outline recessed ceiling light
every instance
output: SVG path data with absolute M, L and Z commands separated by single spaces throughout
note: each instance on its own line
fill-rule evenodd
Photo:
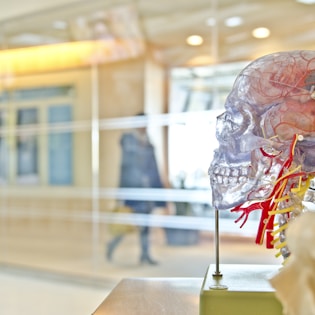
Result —
M 256 38 L 261 39 L 269 37 L 270 33 L 270 30 L 268 28 L 262 27 L 257 27 L 259 28 L 255 28 L 252 32 L 252 35 Z
M 192 46 L 198 46 L 202 44 L 203 42 L 203 38 L 201 36 L 197 35 L 192 35 L 188 37 L 187 38 L 186 40 L 187 44 L 188 44 Z
M 235 27 L 240 25 L 243 24 L 243 19 L 239 16 L 232 16 L 234 17 L 230 17 L 226 19 L 225 20 L 224 22 L 227 27 Z

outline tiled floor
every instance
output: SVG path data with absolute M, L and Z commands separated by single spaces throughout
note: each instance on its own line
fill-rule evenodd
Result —
M 116 284 L 123 278 L 138 277 L 203 277 L 209 264 L 214 262 L 212 235 L 204 233 L 197 245 L 189 246 L 171 246 L 166 243 L 163 230 L 158 228 L 153 229 L 152 236 L 153 254 L 160 262 L 159 266 L 139 265 L 138 260 L 138 240 L 137 235 L 129 235 L 122 243 L 115 253 L 113 262 L 107 262 L 104 257 L 104 246 L 108 239 L 104 229 L 99 229 L 96 234 L 94 229 L 86 223 L 53 222 L 16 220 L 7 222 L 1 231 L 0 246 L 0 314 L 11 315 L 53 315 L 87 315 L 92 313 Z M 221 263 L 281 264 L 279 260 L 274 257 L 274 253 L 254 244 L 253 238 L 225 237 L 221 240 Z

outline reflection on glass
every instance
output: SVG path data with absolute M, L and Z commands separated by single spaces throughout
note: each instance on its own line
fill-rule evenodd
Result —
M 147 127 L 141 127 L 127 132 L 123 134 L 120 140 L 120 144 L 122 153 L 122 157 L 120 167 L 120 179 L 119 181 L 120 187 L 129 188 L 136 188 L 140 190 L 144 188 L 163 188 L 164 185 L 161 179 L 157 160 L 155 150 L 147 131 Z M 162 201 L 126 199 L 122 202 L 127 206 L 131 208 L 133 213 L 150 215 L 156 207 L 166 207 L 166 203 Z M 145 224 L 139 227 L 141 253 L 140 254 L 140 262 L 154 265 L 157 262 L 151 257 L 150 246 L 150 224 Z M 113 238 L 108 245 L 107 252 L 107 257 L 110 261 L 114 251 L 123 238 L 123 235 L 118 235 Z M 139 113 L 136 117 L 146 118 L 147 116 L 143 113 Z
M 25 133 L 26 134 L 21 133 L 17 138 L 17 181 L 20 183 L 25 183 L 29 184 L 38 182 L 38 140 L 36 135 Z M 17 113 L 17 124 L 18 126 L 34 124 L 38 123 L 38 110 L 35 108 L 27 108 L 25 109 L 19 109 Z
M 68 185 L 72 184 L 73 180 L 72 159 L 72 133 L 68 132 L 56 132 L 49 134 L 48 142 L 49 162 L 49 184 L 54 185 Z M 50 106 L 48 109 L 48 119 L 49 123 L 54 123 L 67 122 L 71 121 L 72 117 L 72 108 L 68 105 L 63 105 L 61 106 Z
M 6 141 L 5 137 L 1 135 L 0 138 L 0 182 L 6 183 L 8 176 L 8 150 Z M 0 127 L 2 130 L 5 126 L 5 111 L 3 110 L 1 111 L 0 112 Z

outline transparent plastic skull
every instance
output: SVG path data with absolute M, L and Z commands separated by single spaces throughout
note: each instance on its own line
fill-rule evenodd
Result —
M 282 203 L 272 204 L 271 199 L 277 195 L 279 199 L 287 194 L 291 196 L 284 201 L 294 204 L 294 210 L 286 212 L 286 217 L 290 216 L 292 212 L 302 211 L 302 199 L 305 189 L 301 189 L 301 185 L 306 187 L 315 171 L 315 51 L 289 51 L 276 53 L 261 57 L 250 64 L 239 74 L 225 104 L 225 112 L 217 118 L 216 134 L 219 144 L 209 169 L 209 173 L 214 207 L 219 210 L 233 209 L 233 211 L 243 210 L 246 217 L 251 210 L 260 210 L 273 211 L 288 207 Z M 269 217 L 266 212 L 262 219 L 261 224 L 265 224 Z M 285 179 L 285 183 L 280 182 L 280 178 Z M 259 244 L 262 238 L 260 234 L 260 239 L 256 240 Z M 294 195 L 294 189 L 300 191 Z M 248 206 L 240 208 L 244 203 Z M 249 205 L 256 202 L 254 207 Z M 280 219 L 286 222 L 287 218 Z M 299 174 L 294 176 L 290 173 Z

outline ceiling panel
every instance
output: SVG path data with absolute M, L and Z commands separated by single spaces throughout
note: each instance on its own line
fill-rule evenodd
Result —
M 17 17 L 0 15 L 2 22 L 0 42 L 2 48 L 6 49 L 63 42 L 94 39 L 103 40 L 110 40 L 111 36 L 115 38 L 141 38 L 159 60 L 169 66 L 191 65 L 195 63 L 224 62 L 250 60 L 264 54 L 280 50 L 299 49 L 314 49 L 315 27 L 315 6 L 302 4 L 292 0 L 245 0 L 241 1 L 229 0 L 162 0 L 158 1 L 144 0 L 115 0 L 63 1 L 62 7 L 60 2 L 51 0 L 43 2 L 38 1 L 38 7 L 34 0 L 30 4 L 33 14 L 21 14 Z M 271 34 L 268 39 L 256 39 L 250 34 L 253 28 L 262 26 L 270 28 Z M 185 42 L 185 38 L 193 34 L 198 34 L 204 36 L 204 43 L 198 47 L 190 47 Z M 233 27 L 225 26 L 225 19 L 238 15 L 243 20 L 243 24 Z M 66 28 L 53 28 L 55 21 L 65 21 Z M 124 7 L 129 8 L 125 13 L 117 14 L 115 10 Z M 216 22 L 211 25 L 206 24 L 209 18 Z M 12 0 L 11 5 L 18 1 Z M 109 36 L 105 36 L 108 30 Z

